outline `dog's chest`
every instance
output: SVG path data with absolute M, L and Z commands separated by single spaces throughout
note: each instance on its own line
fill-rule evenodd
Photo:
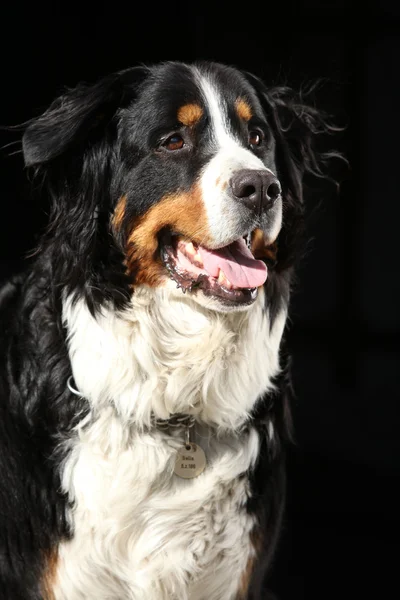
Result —
M 206 452 L 208 464 L 202 475 L 190 480 L 179 479 L 173 472 L 176 450 L 184 437 L 173 438 L 162 433 L 136 435 L 121 442 L 121 447 L 105 452 L 102 443 L 102 425 L 98 423 L 85 432 L 72 450 L 64 470 L 64 487 L 75 502 L 75 507 L 71 515 L 74 533 L 72 540 L 61 545 L 55 595 L 56 599 L 71 600 L 87 598 L 114 600 L 132 599 L 151 600 L 230 600 L 236 598 L 242 575 L 254 552 L 249 538 L 255 521 L 245 510 L 249 489 L 247 477 L 243 475 L 256 459 L 258 451 L 258 434 L 252 430 L 242 436 L 217 440 L 202 432 L 196 436 Z M 116 440 L 119 433 L 117 421 L 111 419 L 109 425 Z

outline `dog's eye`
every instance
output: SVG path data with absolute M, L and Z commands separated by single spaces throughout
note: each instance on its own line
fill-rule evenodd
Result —
M 258 147 L 262 144 L 263 138 L 263 136 L 261 132 L 257 130 L 253 130 L 249 132 L 249 145 L 252 147 Z
M 167 150 L 172 151 L 178 150 L 182 149 L 185 143 L 181 135 L 177 134 L 173 134 L 164 141 L 163 145 Z

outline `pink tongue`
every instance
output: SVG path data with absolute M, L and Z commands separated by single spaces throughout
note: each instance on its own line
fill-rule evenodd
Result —
M 267 280 L 267 266 L 260 260 L 256 260 L 248 248 L 243 238 L 227 246 L 216 250 L 209 250 L 199 245 L 198 250 L 201 256 L 205 268 L 211 276 L 217 278 L 221 269 L 229 281 L 235 286 L 241 288 L 252 288 L 260 286 Z

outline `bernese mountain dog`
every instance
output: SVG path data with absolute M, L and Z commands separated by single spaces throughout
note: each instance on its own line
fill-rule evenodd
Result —
M 267 87 L 256 76 L 219 63 L 165 63 L 122 70 L 95 83 L 66 90 L 42 115 L 25 124 L 22 139 L 23 161 L 50 202 L 49 221 L 31 265 L 3 286 L 0 293 L 1 336 L 0 399 L 0 591 L 2 600 L 234 600 L 263 597 L 263 583 L 277 544 L 284 505 L 284 444 L 290 438 L 289 358 L 282 346 L 293 268 L 301 251 L 303 235 L 303 176 L 324 174 L 323 161 L 313 142 L 317 134 L 329 129 L 320 113 L 285 88 Z

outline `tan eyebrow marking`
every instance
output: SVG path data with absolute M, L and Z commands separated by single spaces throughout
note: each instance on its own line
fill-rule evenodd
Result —
M 252 115 L 252 111 L 250 105 L 242 98 L 238 98 L 235 103 L 235 108 L 238 115 L 240 119 L 247 121 L 251 119 Z
M 179 108 L 177 115 L 178 119 L 183 125 L 188 126 L 192 126 L 196 124 L 201 118 L 203 114 L 203 110 L 200 105 L 194 104 L 187 104 Z

